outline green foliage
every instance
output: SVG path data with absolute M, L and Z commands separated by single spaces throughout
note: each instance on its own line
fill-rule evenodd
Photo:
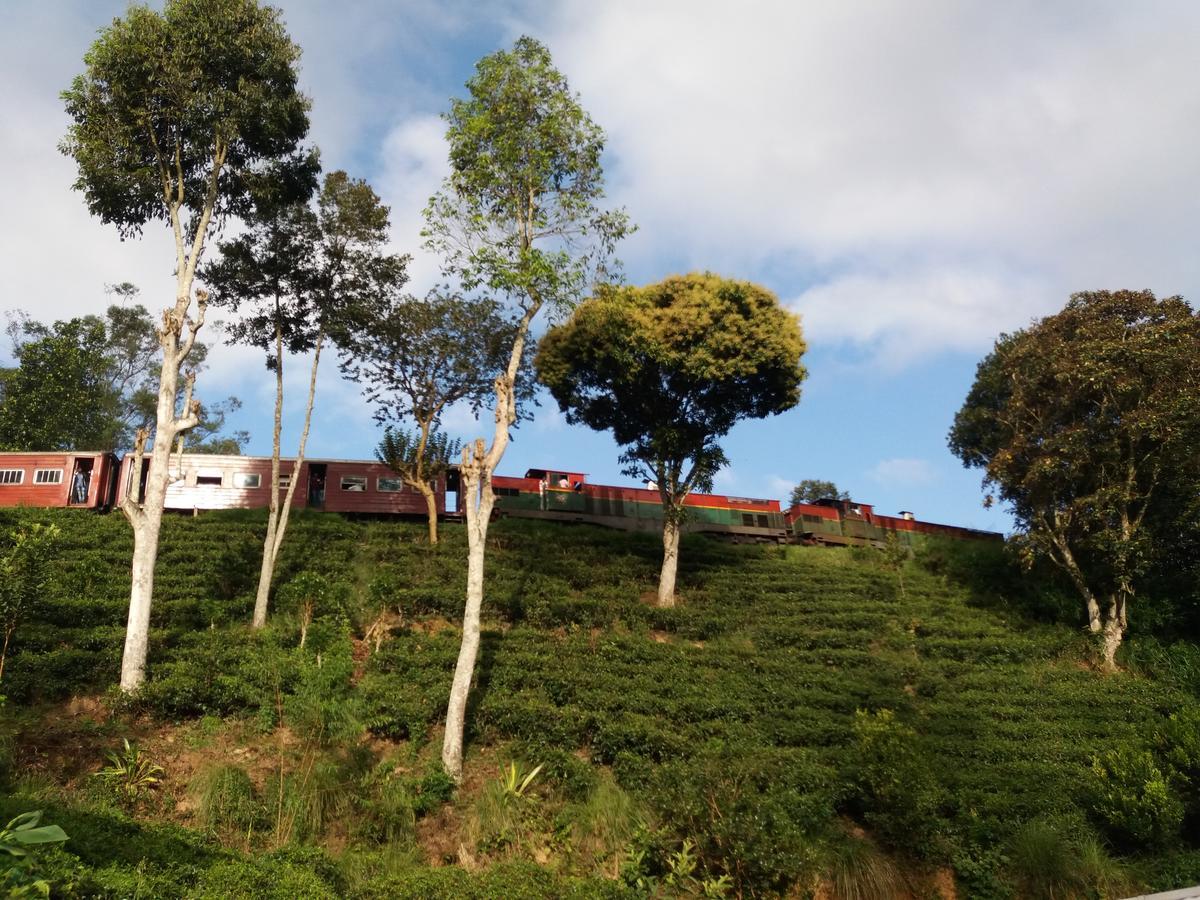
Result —
M 840 490 L 834 482 L 820 479 L 804 479 L 794 486 L 789 496 L 788 505 L 810 504 L 822 499 L 851 500 L 850 494 L 846 491 Z
M 1194 449 L 1200 437 L 1200 374 L 1193 361 L 1200 356 L 1200 318 L 1179 296 L 1160 300 L 1148 291 L 1100 291 L 1074 294 L 1064 310 L 1015 333 L 1001 336 L 991 354 L 980 363 L 974 384 L 949 434 L 950 447 L 968 466 L 979 467 L 1013 511 L 1028 558 L 1048 557 L 1068 575 L 1084 600 L 1113 597 L 1112 607 L 1094 611 L 1096 630 L 1102 613 L 1107 619 L 1106 659 L 1110 663 L 1127 621 L 1125 606 L 1153 558 L 1153 538 L 1146 515 L 1166 491 L 1193 497 L 1200 478 Z
M 1126 747 L 1108 751 L 1092 759 L 1092 782 L 1090 786 L 1090 806 L 1093 814 L 1114 840 L 1127 847 L 1158 848 L 1169 846 L 1177 840 L 1184 813 L 1184 806 L 1173 790 L 1168 778 L 1159 767 L 1149 751 Z
M 201 792 L 197 810 L 197 818 L 201 825 L 211 829 L 237 832 L 245 834 L 264 829 L 269 821 L 263 801 L 257 796 L 249 776 L 245 770 L 234 764 L 222 764 L 201 775 L 199 782 Z
M 737 891 L 770 889 L 781 891 L 814 865 L 814 842 L 830 827 L 836 795 L 833 773 L 804 752 L 750 747 L 726 747 L 707 750 L 695 758 L 666 761 L 654 773 L 647 791 L 647 802 L 678 837 L 694 842 L 698 868 L 707 877 L 730 876 Z
M 49 896 L 50 884 L 36 869 L 35 861 L 31 855 L 31 849 L 50 844 L 58 844 L 69 840 L 66 833 L 59 825 L 41 825 L 42 810 L 20 814 L 0 830 L 0 889 L 4 890 L 4 896 L 12 898 Z
M 1109 856 L 1104 847 L 1094 836 L 1069 824 L 1036 820 L 1026 824 L 1011 839 L 1008 850 L 1008 871 L 1020 897 L 1054 899 L 1122 896 L 1133 887 L 1123 868 Z
M 169 206 L 180 198 L 199 223 L 203 207 L 211 205 L 216 217 L 243 212 L 252 178 L 220 178 L 222 169 L 249 174 L 260 164 L 287 155 L 306 134 L 308 101 L 296 89 L 298 50 L 283 30 L 278 11 L 249 0 L 216 0 L 202 4 L 171 0 L 161 12 L 137 5 L 104 29 L 85 56 L 86 69 L 62 95 L 72 124 L 60 148 L 79 165 L 75 188 L 83 192 L 90 211 L 128 236 L 137 234 L 148 221 L 169 219 Z
M 61 533 L 55 525 L 47 526 L 34 522 L 26 528 L 18 528 L 8 533 L 8 545 L 0 553 L 0 628 L 3 634 L 3 642 L 0 648 L 0 677 L 2 679 L 11 638 L 23 622 L 37 611 L 37 606 L 44 598 L 53 557 L 60 543 Z
M 630 231 L 624 212 L 605 212 L 596 205 L 605 195 L 602 169 L 603 133 L 582 108 L 563 76 L 555 69 L 547 47 L 523 35 L 510 51 L 499 51 L 481 59 L 467 85 L 468 97 L 453 100 L 447 117 L 451 173 L 425 210 L 427 247 L 441 256 L 445 270 L 470 290 L 480 287 L 514 298 L 520 307 L 535 314 L 543 304 L 566 309 L 593 283 L 606 280 L 613 245 Z
M 494 375 L 506 367 L 512 343 L 512 330 L 490 298 L 462 297 L 437 288 L 421 299 L 382 291 L 358 304 L 339 338 L 342 371 L 360 384 L 378 423 L 390 425 L 376 451 L 377 458 L 411 481 L 433 482 L 458 456 L 459 444 L 437 429 L 445 408 L 462 401 L 476 412 L 492 392 Z M 415 433 L 393 427 L 409 420 L 418 425 Z
M 888 844 L 916 855 L 936 854 L 938 813 L 940 791 L 929 771 L 915 732 L 898 721 L 892 710 L 883 709 L 873 713 L 860 710 L 856 712 L 853 728 L 854 738 L 843 766 L 854 791 L 850 799 L 851 808 Z
M 45 334 L 18 346 L 18 367 L 0 372 L 0 450 L 41 450 L 110 449 L 117 445 L 116 429 L 119 412 L 119 399 L 106 378 L 110 365 L 105 329 L 102 322 L 92 317 L 55 323 Z
M 1179 711 L 1171 714 L 1158 733 L 1155 747 L 1159 761 L 1170 777 L 1173 787 L 1185 805 L 1185 834 L 1197 834 L 1196 828 L 1200 823 L 1200 706 L 1190 705 Z
M 122 804 L 129 808 L 134 807 L 162 782 L 165 771 L 125 737 L 122 751 L 111 751 L 106 754 L 107 765 L 94 774 L 108 785 L 112 792 Z
M 798 320 L 765 288 L 707 273 L 672 278 L 646 287 L 607 290 L 578 308 L 568 322 L 550 330 L 540 343 L 537 360 L 538 377 L 550 390 L 569 421 L 612 432 L 632 475 L 657 481 L 675 508 L 691 488 L 706 489 L 724 458 L 716 443 L 742 418 L 763 418 L 793 408 L 800 398 L 800 383 L 806 374 L 799 360 L 805 349 Z

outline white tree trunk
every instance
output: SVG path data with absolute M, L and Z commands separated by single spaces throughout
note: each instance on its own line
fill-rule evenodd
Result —
M 447 712 L 442 758 L 446 772 L 457 782 L 461 782 L 463 771 L 463 742 L 466 709 L 480 641 L 480 617 L 483 598 L 486 538 L 494 503 L 492 476 L 509 442 L 509 429 L 516 419 L 514 388 L 530 324 L 541 305 L 535 302 L 525 312 L 517 327 L 507 370 L 495 379 L 496 410 L 493 443 L 485 450 L 483 438 L 464 448 L 460 475 L 461 495 L 464 499 L 468 545 L 468 576 L 461 646 L 453 678 Z
M 304 458 L 314 404 L 318 368 L 323 341 L 323 334 L 316 340 L 303 428 L 287 491 L 281 503 L 279 497 L 281 442 L 281 423 L 283 399 L 282 341 L 277 334 L 277 350 L 279 362 L 277 369 L 277 386 L 272 459 L 272 480 L 267 529 L 253 616 L 252 627 L 258 629 L 266 625 L 270 593 L 277 559 L 287 528 L 295 492 Z
M 1127 592 L 1118 590 L 1111 598 L 1103 626 L 1102 648 L 1104 668 L 1108 671 L 1117 671 L 1115 657 L 1127 629 Z
M 132 527 L 134 544 L 131 572 L 131 594 L 121 672 L 121 689 L 126 692 L 136 691 L 144 681 L 156 560 L 165 496 L 170 476 L 170 458 L 174 439 L 198 423 L 197 407 L 190 399 L 191 394 L 189 378 L 188 405 L 181 418 L 176 416 L 176 399 L 180 366 L 190 351 L 196 332 L 203 323 L 205 304 L 201 297 L 198 316 L 183 347 L 179 347 L 179 335 L 190 299 L 186 296 L 177 304 L 178 318 L 173 320 L 168 310 L 159 337 L 165 351 L 156 414 L 156 428 L 147 475 L 144 498 L 135 487 L 121 506 Z M 135 455 L 135 471 L 131 472 L 134 486 L 140 483 L 141 453 Z
M 122 503 L 122 511 L 130 522 L 134 535 L 130 604 L 121 673 L 121 689 L 126 693 L 136 691 L 144 681 L 148 644 L 148 635 L 159 534 L 168 480 L 172 445 L 176 437 L 199 424 L 199 405 L 190 399 L 193 375 L 189 377 L 187 403 L 179 415 L 176 410 L 178 382 L 181 366 L 189 358 L 205 318 L 208 293 L 197 290 L 197 314 L 194 321 L 189 318 L 192 299 L 192 287 L 219 193 L 220 177 L 229 148 L 224 139 L 216 138 L 203 204 L 188 240 L 181 213 L 185 206 L 183 176 L 177 164 L 173 168 L 162 153 L 156 154 L 163 183 L 163 199 L 176 243 L 176 305 L 164 312 L 158 336 L 163 355 L 156 415 L 156 427 L 144 498 L 136 490 L 129 492 Z M 135 462 L 139 471 L 133 472 L 134 484 L 140 483 L 140 452 Z
M 675 607 L 675 591 L 681 533 L 681 526 L 672 515 L 668 515 L 664 517 L 663 536 L 663 558 L 656 604 L 660 607 Z

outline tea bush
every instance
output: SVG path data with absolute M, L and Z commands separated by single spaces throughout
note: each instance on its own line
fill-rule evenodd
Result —
M 1091 809 L 1093 813 L 1114 840 L 1126 847 L 1160 848 L 1175 842 L 1184 816 L 1184 806 L 1172 790 L 1167 777 L 1159 767 L 1150 751 L 1127 747 L 1111 750 L 1092 759 Z

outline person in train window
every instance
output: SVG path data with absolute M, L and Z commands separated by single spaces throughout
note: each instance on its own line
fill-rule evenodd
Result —
M 560 477 L 558 483 L 558 487 L 564 489 L 569 487 L 569 483 L 567 477 L 564 475 Z

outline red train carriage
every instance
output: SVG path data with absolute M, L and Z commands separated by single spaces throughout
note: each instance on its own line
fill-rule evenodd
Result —
M 17 453 L 11 452 L 0 453 L 0 506 L 71 507 L 104 510 L 113 504 L 116 472 L 119 464 L 115 455 L 109 452 L 76 452 Z
M 662 527 L 662 503 L 658 489 L 605 486 L 588 483 L 586 474 L 558 469 L 529 469 L 524 478 L 493 476 L 493 486 L 497 496 L 497 507 L 502 513 L 519 517 L 586 522 L 626 530 L 660 531 Z M 788 536 L 779 501 L 693 493 L 684 500 L 689 514 L 684 530 L 722 536 L 732 540 L 784 542 Z
M 370 461 L 307 459 L 301 465 L 293 503 L 294 508 L 314 508 L 333 512 L 411 515 L 424 515 L 427 511 L 424 498 L 385 465 Z M 271 457 L 231 456 L 186 453 L 172 456 L 171 469 L 173 480 L 166 491 L 165 508 L 179 510 L 266 508 L 269 504 Z M 123 498 L 132 486 L 133 456 L 126 456 L 121 468 L 118 497 Z M 282 489 L 286 490 L 295 469 L 295 459 L 282 458 L 280 464 Z M 445 483 L 442 479 L 436 490 L 438 514 L 445 514 Z M 144 458 L 140 477 L 144 487 L 149 461 Z

